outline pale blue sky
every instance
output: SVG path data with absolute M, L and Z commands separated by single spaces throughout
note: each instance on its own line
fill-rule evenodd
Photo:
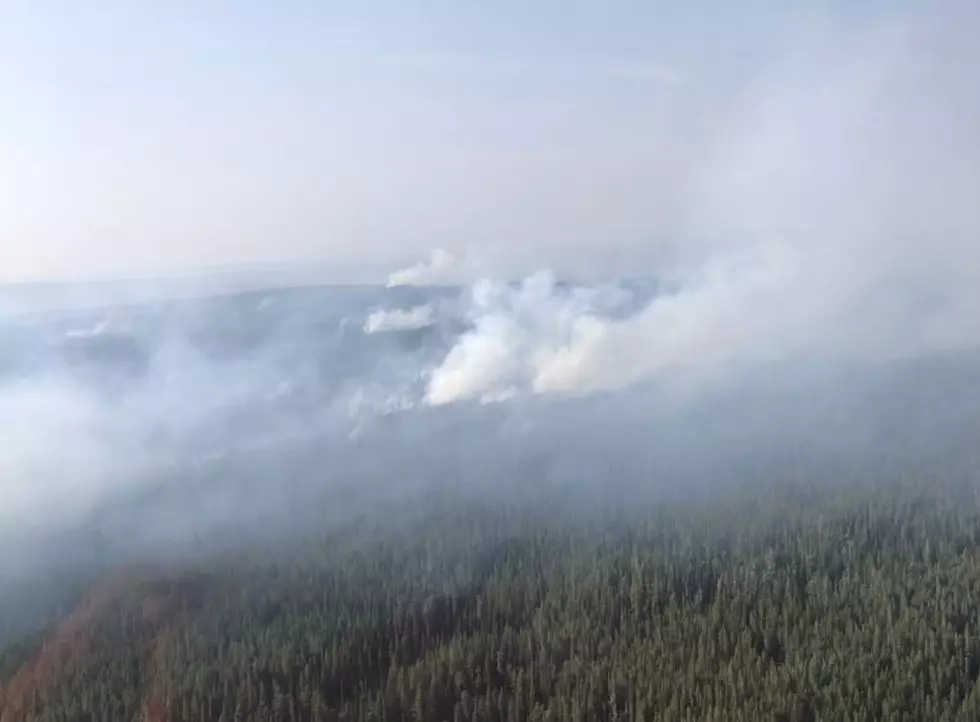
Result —
M 0 279 L 86 277 L 242 263 L 401 263 L 438 246 L 531 265 L 587 266 L 610 248 L 623 266 L 650 263 L 684 236 L 725 232 L 692 222 L 686 177 L 708 139 L 715 143 L 726 132 L 720 120 L 775 69 L 792 68 L 782 81 L 806 84 L 808 67 L 821 68 L 871 29 L 901 18 L 898 3 L 816 3 L 789 12 L 785 2 L 399 2 L 225 1 L 183 2 L 13 0 L 4 4 L 0 26 Z

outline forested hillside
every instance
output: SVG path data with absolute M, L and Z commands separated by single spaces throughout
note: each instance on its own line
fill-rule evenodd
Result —
M 669 502 L 615 498 L 590 506 L 555 497 L 534 503 L 476 502 L 449 493 L 427 498 L 408 523 L 370 524 L 359 518 L 304 541 L 119 571 L 92 586 L 71 613 L 47 630 L 8 647 L 0 658 L 2 722 L 72 720 L 515 720 L 976 720 L 980 714 L 980 507 L 971 484 L 921 476 L 876 482 L 841 477 L 819 485 L 784 482 L 728 490 L 699 501 Z
M 59 2 L 0 0 L 0 405 L 0 722 L 980 722 L 980 1 L 791 3 L 547 2 Z

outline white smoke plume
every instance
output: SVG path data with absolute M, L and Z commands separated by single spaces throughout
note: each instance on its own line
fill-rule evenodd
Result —
M 531 281 L 504 302 L 475 302 L 472 332 L 463 337 L 430 376 L 427 400 L 434 405 L 470 398 L 492 399 L 502 391 L 580 393 L 618 388 L 673 372 L 720 372 L 741 364 L 802 358 L 887 358 L 973 346 L 980 342 L 980 150 L 975 128 L 980 126 L 980 89 L 968 71 L 978 59 L 974 44 L 958 23 L 977 14 L 966 6 L 950 4 L 950 12 L 872 28 L 849 39 L 828 41 L 817 32 L 802 38 L 724 101 L 682 179 L 680 236 L 717 239 L 708 244 L 691 242 L 672 268 L 646 268 L 648 276 L 680 278 L 679 290 L 658 297 L 631 318 L 614 321 L 553 295 L 553 286 Z
M 575 288 L 558 290 L 552 272 L 542 271 L 529 277 L 517 287 L 485 280 L 478 283 L 472 289 L 468 318 L 473 328 L 463 335 L 438 368 L 430 375 L 425 400 L 429 405 L 439 405 L 458 400 L 476 398 L 484 402 L 504 400 L 536 388 L 536 369 L 571 343 L 589 324 L 601 324 L 604 312 L 615 309 L 628 299 L 628 293 L 616 288 Z
M 365 333 L 370 334 L 383 332 L 416 330 L 431 326 L 434 322 L 433 309 L 431 305 L 421 305 L 407 309 L 382 309 L 372 312 L 366 320 L 363 329 Z
M 398 270 L 390 274 L 387 284 L 388 287 L 437 285 L 451 283 L 458 264 L 458 259 L 448 252 L 442 249 L 433 249 L 429 259 L 406 268 Z

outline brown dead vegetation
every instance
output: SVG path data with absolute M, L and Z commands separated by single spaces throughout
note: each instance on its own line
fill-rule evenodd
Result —
M 180 612 L 198 607 L 205 589 L 204 580 L 189 576 L 163 578 L 146 569 L 139 571 L 129 570 L 115 575 L 93 588 L 72 613 L 57 625 L 27 662 L 7 681 L 0 680 L 0 722 L 25 722 L 35 717 L 45 690 L 55 687 L 68 675 L 83 666 L 97 638 L 100 621 L 113 612 L 123 612 L 124 605 L 140 619 L 150 655 L 151 670 L 165 670 L 167 630 Z M 141 707 L 144 722 L 167 722 L 169 718 L 164 689 L 155 681 L 147 692 Z M 151 671 L 150 679 L 157 680 L 160 676 Z

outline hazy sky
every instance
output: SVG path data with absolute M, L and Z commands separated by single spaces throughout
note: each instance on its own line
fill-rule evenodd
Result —
M 0 279 L 80 277 L 252 262 L 401 263 L 437 247 L 479 253 L 517 265 L 592 268 L 601 260 L 618 270 L 652 269 L 660 255 L 692 238 L 726 233 L 726 225 L 691 221 L 704 209 L 691 196 L 690 176 L 708 142 L 717 143 L 723 118 L 786 58 L 803 58 L 785 78 L 806 90 L 809 63 L 816 67 L 875 28 L 901 25 L 904 3 L 812 3 L 790 15 L 785 2 L 442 2 L 363 1 L 359 2 L 184 2 L 7 0 L 0 15 Z

